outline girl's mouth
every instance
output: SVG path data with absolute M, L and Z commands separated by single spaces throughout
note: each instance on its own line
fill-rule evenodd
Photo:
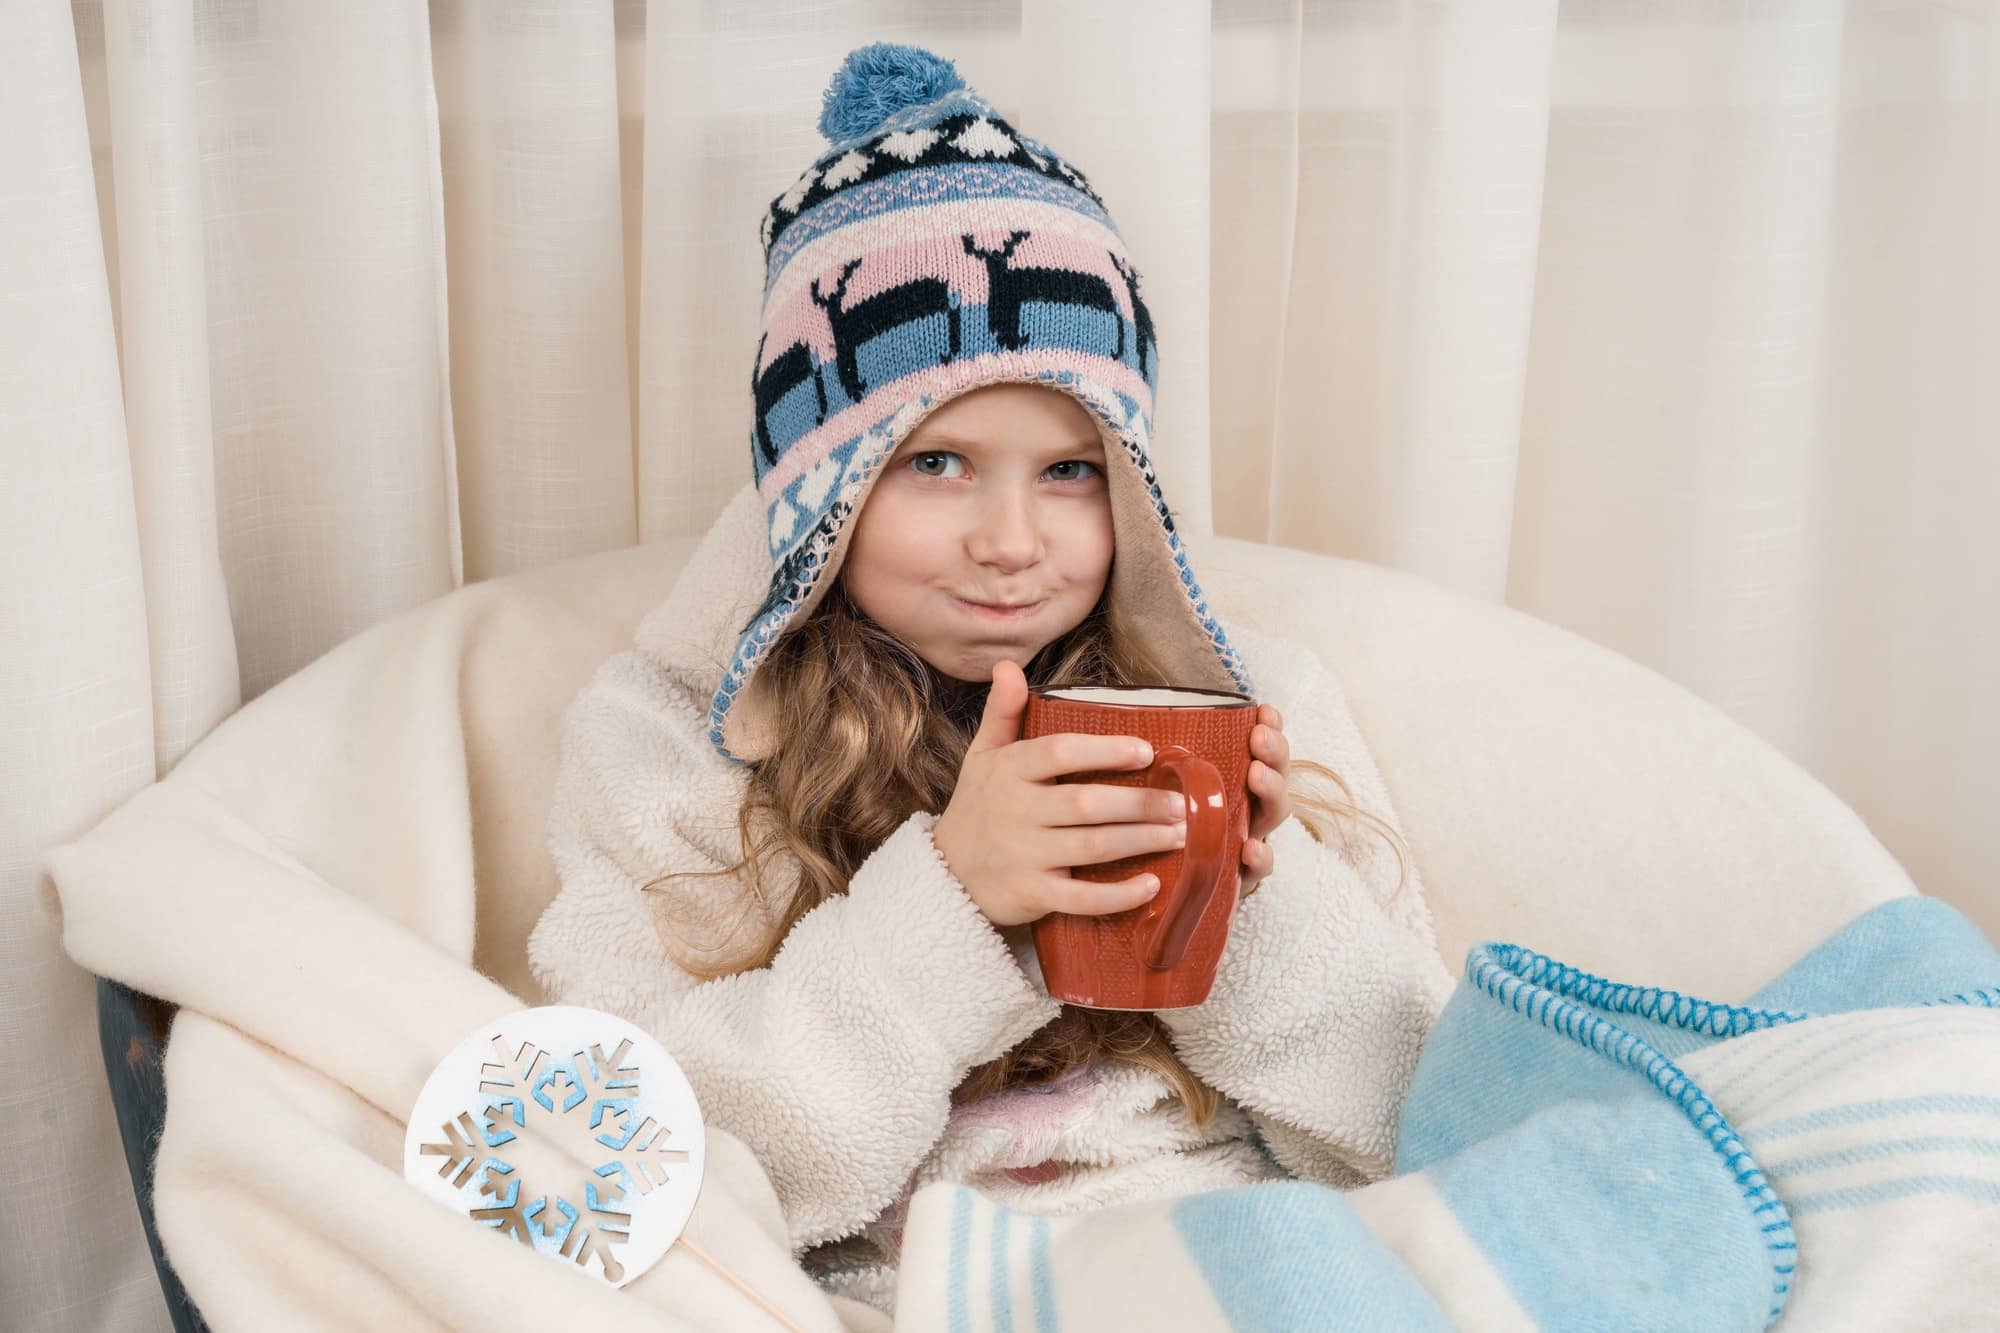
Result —
M 1012 607 L 1004 607 L 981 603 L 954 596 L 953 600 L 971 614 L 985 618 L 1001 620 L 1015 620 L 1024 619 L 1035 613 L 1045 602 L 1040 601 Z

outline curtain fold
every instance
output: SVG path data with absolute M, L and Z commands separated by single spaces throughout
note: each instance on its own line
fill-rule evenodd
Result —
M 93 140 L 127 145 L 98 176 L 107 255 L 117 256 L 118 302 L 113 308 L 123 375 L 124 423 L 145 589 L 156 756 L 162 772 L 241 701 L 236 647 L 219 536 L 203 226 L 193 14 L 185 7 L 159 7 L 136 17 L 128 4 L 114 3 L 103 10 L 102 46 L 91 63 L 91 83 L 104 100 Z M 125 77 L 105 78 L 104 52 L 118 51 Z
M 77 47 L 67 10 L 45 4 L 16 9 L 0 42 L 0 123 L 15 129 L 0 136 L 0 892 L 0 1083 L 6 1090 L 0 1129 L 0 1227 L 11 1240 L 0 1263 L 0 1305 L 10 1326 L 69 1329 L 164 1327 L 162 1300 L 123 1161 L 96 1035 L 93 980 L 67 960 L 37 872 L 42 847 L 81 832 L 155 777 L 155 709 L 143 551 Z
M 759 213 L 818 153 L 819 91 L 848 48 L 879 39 L 933 46 L 1025 129 L 1077 161 L 1102 190 L 1143 271 L 1163 358 L 1157 465 L 1186 527 L 1376 561 L 1541 617 L 1649 664 L 1768 738 L 1855 807 L 1922 885 L 2000 931 L 1991 755 L 2000 745 L 2000 12 L 1994 0 L 1105 0 L 1082 7 L 1043 0 L 357 0 L 337 6 L 248 0 L 40 0 L 0 18 L 0 123 L 33 130 L 0 139 L 0 1016 L 15 1107 L 0 1130 L 0 1224 L 26 1241 L 0 1262 L 0 1309 L 38 1329 L 164 1327 L 97 1065 L 90 982 L 60 955 L 37 858 L 171 766 L 222 718 L 356 631 L 464 582 L 705 527 L 745 477 L 760 282 Z
M 531 8 L 464 4 L 434 15 L 433 37 L 450 272 L 451 386 L 466 578 L 480 579 L 584 553 L 631 544 L 636 538 L 626 304 L 623 179 L 616 38 L 611 0 Z

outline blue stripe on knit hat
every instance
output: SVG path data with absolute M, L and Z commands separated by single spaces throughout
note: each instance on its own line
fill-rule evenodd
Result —
M 941 313 L 913 319 L 892 333 L 871 340 L 856 350 L 855 367 L 866 390 L 935 368 L 948 359 L 965 361 L 1004 350 L 991 327 L 986 306 L 963 305 L 957 308 L 956 352 L 948 356 L 948 315 Z M 1056 303 L 1025 304 L 1018 317 L 1019 332 L 1037 349 L 1065 349 L 1127 361 L 1134 357 L 1139 337 L 1132 323 L 1104 310 Z M 868 392 L 857 399 L 848 392 L 841 375 L 822 365 L 771 402 L 761 416 L 761 430 L 771 452 L 758 451 L 756 474 L 760 482 L 772 463 L 794 443 L 846 409 L 868 399 Z M 1140 410 L 1136 399 L 1122 393 L 1118 396 L 1130 414 Z

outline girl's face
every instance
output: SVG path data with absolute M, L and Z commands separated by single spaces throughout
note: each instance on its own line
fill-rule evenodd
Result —
M 1114 543 L 1105 454 L 1093 416 L 1069 394 L 1036 385 L 1010 383 L 987 386 L 959 396 L 927 416 L 884 465 L 858 517 L 840 573 L 852 602 L 943 674 L 966 682 L 990 682 L 994 663 L 1004 657 L 1024 667 L 1039 650 L 1080 623 L 1094 607 L 1108 579 Z M 1007 604 L 1018 609 L 998 613 L 973 604 Z

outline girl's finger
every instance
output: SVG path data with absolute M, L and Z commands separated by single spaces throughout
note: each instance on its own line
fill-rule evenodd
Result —
M 1268 833 L 1272 824 L 1271 816 L 1274 800 L 1253 781 L 1245 832 L 1248 839 L 1257 839 Z
M 1247 836 L 1261 840 L 1289 817 L 1292 804 L 1281 779 L 1274 783 L 1271 793 L 1256 799 L 1253 823 L 1247 830 Z
M 1160 881 L 1156 875 L 1144 874 L 1111 884 L 1101 884 L 1064 875 L 1051 876 L 1050 897 L 1056 911 L 1077 915 L 1100 916 L 1133 909 L 1149 901 L 1160 891 Z
M 1280 729 L 1260 725 L 1252 733 L 1252 751 L 1254 756 L 1276 766 L 1289 752 L 1288 742 Z
M 1256 840 L 1252 840 L 1245 843 L 1246 852 L 1239 878 L 1240 882 L 1239 893 L 1241 897 L 1248 897 L 1271 871 L 1273 859 L 1269 847 Z

